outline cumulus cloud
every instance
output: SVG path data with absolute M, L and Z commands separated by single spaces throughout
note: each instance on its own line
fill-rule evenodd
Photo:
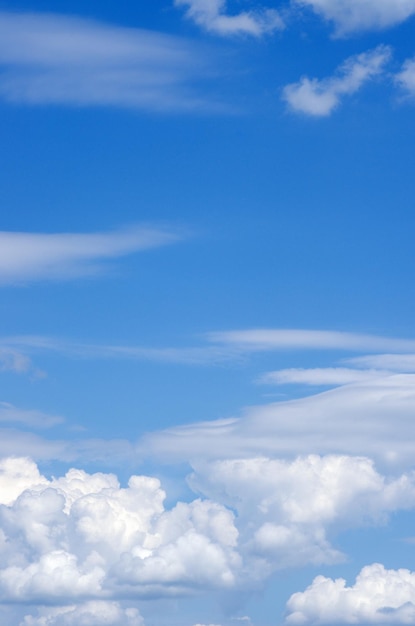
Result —
M 242 416 L 208 422 L 197 423 L 176 427 L 146 435 L 141 441 L 138 449 L 140 453 L 154 455 L 162 460 L 211 459 L 265 455 L 288 457 L 311 453 L 325 454 L 334 453 L 369 456 L 382 464 L 413 464 L 413 449 L 412 442 L 415 432 L 413 417 L 415 408 L 415 374 L 398 374 L 390 376 L 342 386 L 317 394 L 294 400 L 275 402 L 247 408 Z
M 406 569 L 388 570 L 381 564 L 376 563 L 362 569 L 353 586 L 347 587 L 345 580 L 340 578 L 335 580 L 321 576 L 316 577 L 312 584 L 303 592 L 299 592 L 292 595 L 287 604 L 288 613 L 286 623 L 295 626 L 311 624 L 388 624 L 412 624 L 415 620 L 415 573 Z
M 277 11 L 273 9 L 267 9 L 243 12 L 233 15 L 227 15 L 227 4 L 226 0 L 175 0 L 175 6 L 186 8 L 186 17 L 192 20 L 199 26 L 208 31 L 222 36 L 245 35 L 249 35 L 258 37 L 271 32 L 284 28 L 283 20 Z
M 328 116 L 339 106 L 343 97 L 354 94 L 361 89 L 364 84 L 383 73 L 386 64 L 391 56 L 391 49 L 386 46 L 379 46 L 373 50 L 348 58 L 338 69 L 336 75 L 320 80 L 314 78 L 302 77 L 299 82 L 286 85 L 283 90 L 283 98 L 292 111 L 318 117 Z
M 93 274 L 102 269 L 104 261 L 144 250 L 168 244 L 178 240 L 178 234 L 167 230 L 147 228 L 136 228 L 128 230 L 105 233 L 52 233 L 0 232 L 0 283 L 7 284 L 49 279 L 59 279 Z
M 277 459 L 262 458 L 225 460 L 205 464 L 195 463 L 195 473 L 189 477 L 190 486 L 212 499 L 216 500 L 237 511 L 238 528 L 241 537 L 242 551 L 250 554 L 250 567 L 259 577 L 276 569 L 314 563 L 333 562 L 342 557 L 330 544 L 328 537 L 335 527 L 356 526 L 384 521 L 390 511 L 413 507 L 415 503 L 415 478 L 412 474 L 404 475 L 397 479 L 388 480 L 377 472 L 370 459 L 333 455 L 324 456 L 308 455 L 289 462 Z
M 325 19 L 334 23 L 336 30 L 336 34 L 341 36 L 348 35 L 354 32 L 366 30 L 378 30 L 396 25 L 406 20 L 415 13 L 415 0 L 346 0 L 294 0 L 297 4 L 311 7 L 314 11 Z
M 176 37 L 140 29 L 109 26 L 95 21 L 61 15 L 45 14 L 0 12 L 0 97 L 9 102 L 20 102 L 30 104 L 59 104 L 83 106 L 121 106 L 155 111 L 178 110 L 191 110 L 206 106 L 205 100 L 196 95 L 191 88 L 192 81 L 199 79 L 207 60 L 193 46 Z
M 3 461 L 1 471 L 3 503 L 0 507 L 0 599 L 4 602 L 20 602 L 61 606 L 95 600 L 115 600 L 117 596 L 150 597 L 193 592 L 198 589 L 233 587 L 241 561 L 237 549 L 238 534 L 232 512 L 216 502 L 197 499 L 190 503 L 180 502 L 167 511 L 164 506 L 165 493 L 157 479 L 146 476 L 132 476 L 126 488 L 121 488 L 115 475 L 98 473 L 90 475 L 82 470 L 71 469 L 64 477 L 47 480 L 29 459 L 14 458 Z

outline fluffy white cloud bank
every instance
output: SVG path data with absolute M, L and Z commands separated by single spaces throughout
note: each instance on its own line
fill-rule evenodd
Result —
M 226 0 L 175 0 L 175 5 L 186 9 L 185 14 L 187 18 L 192 20 L 199 26 L 208 31 L 222 36 L 249 35 L 258 37 L 271 32 L 284 28 L 284 23 L 281 17 L 277 11 L 273 9 L 269 9 L 250 11 L 245 11 L 232 15 L 227 14 L 227 4 Z
M 415 620 L 415 573 L 406 569 L 386 570 L 382 564 L 373 564 L 362 569 L 353 586 L 347 587 L 344 579 L 333 580 L 319 575 L 305 591 L 293 594 L 287 603 L 288 615 L 285 623 L 295 626 L 311 624 L 386 624 L 390 626 L 396 624 L 413 624 Z
M 60 104 L 82 106 L 117 106 L 144 109 L 155 111 L 198 109 L 207 105 L 206 101 L 195 94 L 191 88 L 192 81 L 199 79 L 206 62 L 194 47 L 179 38 L 159 33 L 139 29 L 118 27 L 80 18 L 49 14 L 0 12 L 0 97 L 9 102 L 21 102 L 31 104 Z
M 189 479 L 191 486 L 208 498 L 176 503 L 170 510 L 164 507 L 165 494 L 157 479 L 147 476 L 132 476 L 126 488 L 121 488 L 115 475 L 99 473 L 90 475 L 82 470 L 71 469 L 65 476 L 47 480 L 33 462 L 24 458 L 3 459 L 0 465 L 0 601 L 6 604 L 23 603 L 54 608 L 36 617 L 27 616 L 26 624 L 72 624 L 85 613 L 86 625 L 92 601 L 101 603 L 102 613 L 115 616 L 107 624 L 118 624 L 125 609 L 110 603 L 154 597 L 183 595 L 215 589 L 223 591 L 254 588 L 275 570 L 312 563 L 331 563 L 343 557 L 331 545 L 329 536 L 342 527 L 384 522 L 389 512 L 415 506 L 415 477 L 411 474 L 389 480 L 379 474 L 368 459 L 333 456 L 325 457 L 310 456 L 287 462 L 263 458 L 232 460 L 200 465 Z M 140 616 L 131 611 L 132 625 Z
M 370 30 L 376 30 L 394 26 L 404 21 L 415 14 L 415 0 L 294 0 L 297 4 L 311 7 L 317 14 L 334 23 L 337 35 L 347 35 L 357 31 Z
M 362 88 L 364 84 L 382 74 L 385 66 L 391 56 L 391 49 L 386 46 L 379 46 L 373 50 L 348 58 L 338 69 L 336 75 L 320 80 L 314 78 L 302 77 L 299 82 L 286 85 L 283 90 L 283 98 L 292 111 L 318 117 L 328 116 L 340 105 L 342 98 L 354 94 Z
M 290 462 L 266 458 L 226 460 L 196 465 L 188 484 L 204 496 L 189 502 L 178 502 L 170 508 L 164 506 L 165 493 L 156 477 L 132 476 L 124 489 L 114 474 L 90 473 L 72 468 L 62 477 L 47 479 L 28 458 L 8 458 L 0 460 L 0 602 L 9 609 L 31 604 L 33 611 L 13 622 L 22 626 L 143 626 L 136 602 L 149 598 L 174 597 L 210 591 L 241 592 L 257 589 L 274 571 L 310 564 L 334 563 L 345 558 L 332 545 L 332 537 L 346 528 L 386 522 L 391 512 L 415 507 L 415 474 L 409 473 L 393 478 L 382 477 L 369 459 L 334 455 L 323 457 L 309 455 Z M 298 613 L 300 604 L 291 599 L 292 613 Z
M 94 274 L 103 269 L 103 262 L 140 251 L 169 244 L 179 239 L 178 234 L 167 230 L 146 228 L 136 228 L 128 230 L 103 233 L 51 233 L 0 232 L 0 284 L 28 282 L 36 280 L 68 278 Z M 2 354 L 7 357 L 5 350 L 9 350 L 9 367 L 16 370 L 20 367 L 27 367 L 27 363 L 9 349 L 4 348 Z

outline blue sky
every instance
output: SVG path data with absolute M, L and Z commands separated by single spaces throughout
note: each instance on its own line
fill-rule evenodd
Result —
M 0 105 L 2 217 L 0 237 L 0 617 L 7 626 L 263 626 L 415 623 L 414 471 L 415 351 L 413 276 L 415 95 L 414 0 L 297 0 L 259 4 L 249 0 L 164 0 L 106 3 L 0 0 Z

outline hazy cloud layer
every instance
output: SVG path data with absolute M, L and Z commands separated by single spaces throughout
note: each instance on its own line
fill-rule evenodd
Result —
M 4 402 L 0 402 L 0 424 L 3 423 L 11 425 L 22 424 L 36 428 L 47 428 L 63 422 L 63 417 L 52 415 L 41 411 L 30 409 L 21 409 L 9 403 Z
M 153 454 L 164 460 L 202 459 L 253 456 L 264 454 L 275 456 L 293 456 L 312 452 L 322 454 L 334 452 L 355 455 L 367 455 L 384 464 L 413 464 L 413 440 L 415 436 L 415 427 L 413 417 L 415 409 L 415 376 L 411 374 L 400 374 L 338 387 L 326 392 L 294 400 L 270 403 L 246 409 L 242 417 L 192 424 L 154 433 L 143 438 L 139 448 L 143 454 Z
M 136 608 L 122 608 L 119 603 L 104 601 L 90 601 L 83 604 L 53 608 L 41 608 L 36 616 L 31 615 L 27 615 L 18 626 L 144 626 L 144 622 L 139 612 Z
M 206 59 L 190 44 L 179 38 L 159 33 L 139 29 L 118 27 L 80 18 L 52 14 L 18 13 L 0 12 L 0 19 L 0 97 L 7 101 L 31 104 L 59 104 L 83 106 L 99 105 L 128 107 L 158 111 L 198 109 L 206 105 L 204 99 L 197 96 L 191 88 L 191 82 L 200 78 L 202 68 L 206 66 Z
M 388 570 L 381 564 L 376 563 L 369 566 L 364 567 L 357 577 L 354 586 L 347 587 L 345 580 L 341 578 L 334 580 L 321 576 L 316 577 L 312 584 L 303 592 L 299 592 L 292 595 L 287 604 L 288 614 L 286 623 L 295 626 L 305 625 L 360 624 L 387 624 L 388 626 L 398 624 L 413 624 L 415 620 L 415 573 L 406 569 Z
M 175 0 L 175 5 L 186 9 L 185 13 L 186 17 L 192 20 L 199 26 L 212 33 L 224 36 L 249 35 L 258 37 L 276 30 L 280 30 L 284 28 L 284 23 L 278 12 L 274 9 L 267 9 L 248 11 L 243 11 L 233 15 L 229 15 L 227 11 L 227 4 L 226 0 Z
M 178 234 L 167 230 L 147 228 L 135 228 L 127 230 L 104 233 L 44 233 L 0 232 L 0 284 L 21 283 L 48 279 L 57 280 L 94 274 L 103 269 L 105 261 L 144 250 L 169 244 L 179 239 Z
M 290 84 L 283 88 L 283 98 L 292 111 L 318 117 L 328 116 L 338 107 L 344 97 L 355 93 L 361 89 L 365 83 L 380 75 L 391 56 L 391 48 L 384 46 L 379 46 L 373 50 L 349 58 L 340 66 L 334 76 L 320 80 L 314 78 L 302 77 L 299 82 Z

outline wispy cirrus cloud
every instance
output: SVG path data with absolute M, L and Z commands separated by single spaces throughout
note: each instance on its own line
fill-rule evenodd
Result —
M 201 109 L 209 105 L 204 97 L 198 95 L 192 87 L 193 82 L 199 81 L 208 62 L 206 57 L 195 45 L 177 37 L 141 29 L 120 27 L 80 18 L 55 14 L 0 12 L 0 98 L 9 102 L 32 104 L 55 104 L 85 106 L 116 106 L 158 111 Z
M 279 350 L 335 350 L 358 351 L 381 351 L 392 350 L 404 352 L 410 352 L 415 350 L 415 340 L 399 339 L 366 334 L 337 331 L 301 329 L 255 328 L 247 329 L 212 332 L 208 334 L 207 338 L 210 342 L 220 344 L 241 352 L 255 352 Z
M 175 0 L 175 5 L 186 9 L 185 16 L 193 21 L 200 27 L 209 32 L 222 36 L 248 35 L 258 37 L 284 28 L 284 23 L 280 14 L 274 9 L 260 9 L 249 11 L 243 11 L 229 16 L 227 10 L 227 0 Z
M 317 117 L 329 116 L 340 104 L 343 97 L 354 94 L 362 88 L 364 84 L 382 74 L 386 64 L 391 57 L 392 52 L 390 47 L 382 45 L 374 49 L 349 58 L 340 66 L 334 76 L 320 80 L 315 78 L 302 77 L 298 82 L 290 84 L 284 87 L 282 96 L 290 109 L 294 112 Z
M 0 232 L 0 284 L 18 284 L 42 280 L 57 280 L 94 274 L 103 269 L 105 261 L 141 251 L 173 243 L 179 239 L 180 235 L 166 229 L 142 228 L 137 227 L 113 232 L 79 233 L 40 233 L 18 232 Z
M 299 351 L 307 350 L 314 351 L 378 352 L 390 350 L 397 352 L 396 358 L 402 358 L 402 362 L 412 362 L 413 356 L 404 354 L 415 351 L 415 340 L 403 339 L 336 331 L 297 329 L 270 329 L 253 329 L 212 332 L 202 335 L 202 342 L 198 341 L 198 345 L 158 347 L 132 344 L 128 345 L 106 343 L 94 344 L 56 337 L 33 335 L 21 335 L 0 337 L 0 353 L 19 355 L 22 362 L 29 362 L 29 355 L 48 352 L 76 358 L 137 360 L 194 365 L 212 365 L 224 363 L 239 362 L 252 354 L 264 352 Z M 303 375 L 300 370 L 281 370 L 281 376 L 286 378 L 328 378 L 334 383 L 342 384 L 345 380 L 350 382 L 370 375 L 351 368 L 327 368 L 323 370 L 304 370 Z M 374 370 L 396 370 L 385 365 L 373 365 Z M 370 368 L 362 362 L 358 367 Z M 397 371 L 408 371 L 405 366 Z M 276 373 L 270 373 L 271 379 Z M 351 358 L 350 365 L 354 364 Z

